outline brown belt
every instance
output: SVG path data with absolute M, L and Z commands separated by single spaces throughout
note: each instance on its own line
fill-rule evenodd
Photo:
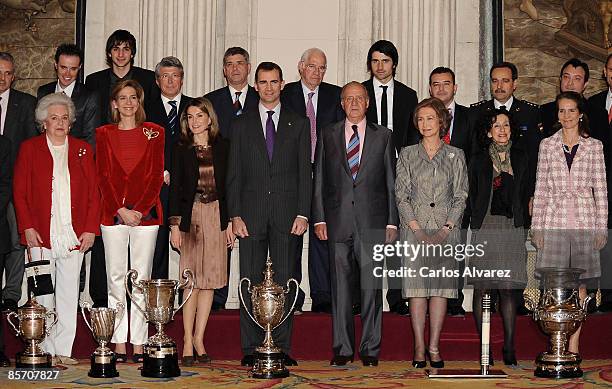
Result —
M 194 202 L 209 203 L 210 203 L 219 199 L 216 193 L 196 193 L 194 198 Z

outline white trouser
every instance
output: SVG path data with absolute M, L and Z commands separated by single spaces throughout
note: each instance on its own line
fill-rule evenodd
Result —
M 150 278 L 158 230 L 159 226 L 140 226 L 132 227 L 124 225 L 106 226 L 102 225 L 101 228 L 103 241 L 105 249 L 105 259 L 107 276 L 108 304 L 109 308 L 115 308 L 120 301 L 126 307 L 126 292 L 124 284 L 125 275 L 128 271 L 128 249 L 129 251 L 130 268 L 138 271 L 138 280 Z M 144 309 L 144 295 L 134 288 L 133 298 L 129 314 L 130 342 L 135 345 L 141 345 L 147 342 L 148 335 L 148 326 L 144 316 L 134 304 L 137 304 Z M 115 323 L 115 331 L 111 343 L 127 343 L 128 327 L 127 315 L 123 315 L 122 319 Z
M 50 329 L 50 333 L 41 344 L 42 349 L 52 355 L 71 356 L 73 344 L 76 332 L 79 297 L 80 270 L 84 254 L 76 250 L 72 251 L 65 257 L 53 258 L 50 249 L 34 247 L 31 251 L 33 260 L 41 259 L 39 250 L 43 250 L 43 259 L 50 259 L 52 267 L 51 274 L 56 293 L 36 297 L 37 301 L 48 310 L 55 310 L 58 320 L 56 325 Z M 52 319 L 47 319 L 47 327 L 52 323 Z

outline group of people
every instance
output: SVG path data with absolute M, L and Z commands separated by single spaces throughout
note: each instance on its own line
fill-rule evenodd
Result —
M 583 95 L 590 74 L 586 62 L 570 59 L 560 71 L 560 93 L 554 101 L 541 107 L 514 97 L 519 72 L 511 62 L 495 63 L 490 72 L 492 99 L 465 107 L 455 102 L 455 73 L 448 67 L 436 67 L 429 76 L 429 97 L 418 102 L 416 91 L 394 79 L 400 56 L 392 41 L 378 40 L 369 49 L 366 62 L 371 78 L 363 83 L 352 81 L 341 87 L 323 82 L 327 67 L 326 54 L 318 48 L 307 49 L 297 63 L 301 80 L 285 84 L 281 67 L 272 62 L 259 62 L 254 74 L 255 86 L 247 85 L 251 67 L 248 52 L 239 46 L 226 49 L 222 70 L 228 85 L 196 99 L 181 94 L 185 71 L 177 57 L 164 57 L 152 71 L 133 66 L 137 40 L 126 30 L 117 30 L 107 39 L 107 69 L 88 75 L 84 85 L 76 81 L 83 62 L 82 50 L 71 44 L 59 45 L 55 57 L 57 80 L 38 89 L 38 99 L 11 88 L 16 66 L 10 53 L 0 52 L 0 250 L 6 281 L 2 296 L 4 309 L 17 309 L 27 246 L 28 257 L 51 259 L 55 293 L 38 297 L 42 304 L 57 311 L 58 323 L 42 345 L 59 363 L 74 364 L 72 356 L 84 252 L 92 250 L 89 291 L 95 305 L 114 307 L 127 301 L 123 279 L 129 267 L 138 270 L 139 278 L 168 278 L 168 243 L 180 253 L 180 268 L 194 271 L 194 292 L 183 308 L 183 365 L 211 362 L 203 338 L 211 309 L 226 300 L 230 251 L 240 241 L 240 276 L 260 283 L 267 256 L 272 258 L 276 282 L 283 284 L 291 277 L 301 281 L 303 234 L 309 230 L 308 267 L 313 311 L 331 313 L 333 325 L 332 365 L 341 366 L 353 361 L 355 353 L 354 313 L 361 313 L 362 332 L 359 356 L 364 366 L 377 366 L 382 336 L 382 279 L 373 276 L 372 245 L 402 241 L 415 245 L 464 244 L 468 228 L 473 243 L 489 242 L 484 256 L 468 262 L 480 268 L 510 269 L 511 278 L 489 279 L 467 278 L 476 290 L 473 305 L 476 328 L 480 332 L 480 304 L 484 290 L 497 290 L 504 328 L 503 362 L 515 365 L 514 328 L 527 278 L 525 242 L 529 226 L 538 252 L 538 267 L 582 267 L 581 298 L 602 274 L 598 251 L 607 249 L 609 140 L 612 98 L 612 55 L 603 70 L 610 88 L 586 101 Z M 414 337 L 413 367 L 443 367 L 440 338 L 446 314 L 463 314 L 463 277 L 404 277 L 399 281 L 390 279 L 386 298 L 393 313 L 410 316 Z M 133 362 L 141 362 L 149 326 L 135 305 L 117 324 L 112 340 L 119 363 L 127 361 L 128 328 Z M 386 268 L 464 269 L 464 261 L 439 253 L 407 259 L 395 254 L 386 258 Z M 253 365 L 255 349 L 263 341 L 263 331 L 248 318 L 249 301 L 240 311 L 242 365 Z M 292 314 L 273 334 L 289 366 L 298 364 L 291 356 Z M 9 365 L 0 333 L 0 364 Z M 578 352 L 578 332 L 571 340 L 570 351 Z M 601 309 L 609 309 L 612 302 L 605 292 Z M 305 294 L 298 289 L 298 310 Z M 135 292 L 136 303 L 142 303 L 143 295 Z M 424 340 L 429 316 L 429 340 Z

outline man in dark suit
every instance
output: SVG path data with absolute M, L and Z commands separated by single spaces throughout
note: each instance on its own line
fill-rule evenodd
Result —
M 231 139 L 231 129 L 232 123 L 236 117 L 253 109 L 256 109 L 259 97 L 255 89 L 248 85 L 248 79 L 251 69 L 251 65 L 249 61 L 249 53 L 244 49 L 240 47 L 231 47 L 226 50 L 223 60 L 223 73 L 228 85 L 208 93 L 204 97 L 210 100 L 217 115 L 222 136 L 227 139 Z
M 516 127 L 520 133 L 517 142 L 527 153 L 529 169 L 527 184 L 527 190 L 530 195 L 528 210 L 528 215 L 525 214 L 526 226 L 530 225 L 530 217 L 535 189 L 535 185 L 539 145 L 543 135 L 543 128 L 540 109 L 538 105 L 527 101 L 518 99 L 513 95 L 517 87 L 518 70 L 514 64 L 509 62 L 501 62 L 492 66 L 490 73 L 490 83 L 492 99 L 481 101 L 470 105 L 470 127 L 474 130 L 478 124 L 482 114 L 495 108 L 509 111 Z M 529 311 L 525 307 L 521 292 L 518 303 L 517 312 L 520 315 L 528 315 Z
M 138 81 L 144 91 L 145 103 L 156 89 L 155 78 L 153 71 L 134 66 L 134 57 L 136 53 L 136 39 L 129 31 L 123 30 L 116 30 L 108 37 L 106 45 L 106 62 L 109 68 L 89 74 L 86 79 L 85 84 L 88 89 L 94 91 L 98 94 L 98 108 L 100 113 L 102 125 L 110 123 L 110 95 L 113 88 L 118 82 L 130 79 Z
M 217 115 L 221 134 L 225 139 L 231 139 L 231 129 L 233 121 L 239 116 L 252 110 L 256 110 L 259 102 L 259 96 L 256 90 L 248 84 L 248 79 L 251 69 L 251 65 L 249 61 L 249 53 L 244 49 L 240 47 L 231 47 L 226 50 L 223 60 L 223 73 L 228 85 L 204 95 L 204 97 L 210 100 Z M 224 307 L 226 303 L 228 295 L 228 286 L 215 290 L 212 309 L 216 310 Z M 227 270 L 229 279 L 231 264 L 231 249 L 228 249 L 228 263 Z
M 182 63 L 177 57 L 164 57 L 156 66 L 155 71 L 156 81 L 161 93 L 146 101 L 145 108 L 147 120 L 160 125 L 165 128 L 164 164 L 164 181 L 160 194 L 164 215 L 168 215 L 169 186 L 172 175 L 171 167 L 172 163 L 172 153 L 180 138 L 180 117 L 191 98 L 182 94 L 182 88 L 184 76 L 184 71 Z M 153 262 L 151 279 L 167 279 L 169 262 L 169 228 L 166 216 L 163 224 L 159 228 Z
M 300 116 L 285 108 L 280 102 L 280 94 L 283 87 L 282 71 L 278 65 L 270 62 L 262 62 L 257 68 L 255 76 L 256 88 L 260 98 L 258 107 L 238 117 L 232 125 L 232 136 L 228 166 L 227 181 L 228 210 L 234 232 L 240 239 L 240 278 L 249 277 L 252 283 L 260 283 L 269 249 L 277 282 L 283 286 L 294 273 L 295 256 L 301 241 L 300 236 L 307 230 L 312 184 L 312 170 L 310 160 L 310 133 L 308 123 Z M 263 332 L 248 316 L 242 306 L 240 313 L 241 341 L 243 353 L 242 365 L 252 365 L 254 360 L 253 353 L 263 340 Z M 274 331 L 275 342 L 284 352 L 286 365 L 298 365 L 289 355 L 291 344 L 292 314 L 286 322 Z
M 598 122 L 590 124 L 592 136 L 602 141 L 606 165 L 606 171 L 608 191 L 608 204 L 612 203 L 612 138 L 611 134 L 612 128 L 612 55 L 608 55 L 603 72 L 608 88 L 590 97 L 587 106 L 591 113 L 586 113 L 591 123 L 591 115 L 603 112 L 606 117 L 604 125 Z M 607 244 L 601 251 L 601 270 L 602 276 L 600 281 L 601 299 L 601 303 L 597 310 L 604 312 L 608 312 L 612 311 L 612 243 L 609 239 Z M 612 227 L 612 211 L 609 205 L 608 222 L 608 228 Z
M 455 75 L 451 68 L 445 67 L 437 67 L 430 73 L 429 80 L 429 92 L 431 96 L 440 99 L 451 114 L 451 124 L 447 135 L 442 139 L 447 143 L 463 150 L 467 163 L 469 160 L 473 145 L 473 137 L 469 122 L 469 109 L 462 105 L 456 103 L 455 96 L 458 86 L 455 81 Z M 460 276 L 458 288 L 458 297 L 454 299 L 448 299 L 447 304 L 447 311 L 450 316 L 461 316 L 465 315 L 465 311 L 462 306 L 464 298 L 463 291 L 464 279 Z M 465 265 L 463 261 L 460 262 L 460 272 L 462 273 Z
M 298 70 L 301 80 L 286 84 L 281 95 L 281 101 L 284 106 L 301 115 L 309 120 L 311 141 L 311 160 L 314 161 L 316 141 L 322 130 L 328 126 L 344 119 L 344 114 L 340 102 L 340 87 L 323 82 L 327 66 L 325 53 L 317 48 L 311 48 L 304 52 L 298 64 Z M 331 306 L 328 251 L 326 243 L 319 240 L 314 233 L 314 227 L 311 223 L 309 230 L 309 241 L 308 270 L 310 293 L 312 300 L 312 312 L 331 312 Z M 294 278 L 301 282 L 301 263 L 302 255 L 301 250 L 298 254 L 298 261 Z M 300 297 L 295 309 L 301 309 L 303 302 L 304 294 L 300 289 Z
M 0 255 L 2 257 L 12 249 L 13 245 L 11 241 L 11 234 L 7 218 L 7 210 L 9 201 L 11 197 L 12 168 L 11 157 L 11 142 L 5 137 L 0 135 Z M 4 342 L 3 329 L 4 325 L 0 325 L 0 367 L 6 367 L 10 366 L 10 361 L 4 353 Z M 0 81 L 2 76 L 0 74 Z
M 36 104 L 36 99 L 30 95 L 11 88 L 13 82 L 15 78 L 15 63 L 11 54 L 6 52 L 0 52 L 0 134 L 7 138 L 11 144 L 10 162 L 12 167 L 22 141 L 38 134 L 34 121 L 34 112 Z M 20 245 L 14 207 L 11 200 L 8 205 L 7 216 L 10 231 L 11 249 L 7 254 L 0 256 L 0 280 L 4 270 L 5 285 L 2 293 L 4 310 L 13 310 L 17 308 L 17 304 L 21 297 L 21 289 L 24 270 L 24 247 Z
M 413 112 L 418 102 L 416 92 L 402 83 L 394 79 L 399 58 L 398 51 L 392 42 L 385 40 L 381 40 L 374 43 L 368 51 L 367 66 L 371 78 L 363 83 L 368 92 L 370 102 L 367 113 L 368 122 L 373 122 L 388 128 L 392 131 L 393 142 L 396 152 L 396 158 L 404 145 L 418 144 L 420 137 L 412 122 Z M 401 297 L 401 285 L 390 285 L 386 297 L 390 310 L 401 315 L 409 315 L 409 310 L 405 300 Z M 394 266 L 400 263 L 391 259 L 389 265 Z
M 71 135 L 86 141 L 95 148 L 95 130 L 100 124 L 100 119 L 97 94 L 87 89 L 84 84 L 77 81 L 79 72 L 81 69 L 83 61 L 83 55 L 81 49 L 77 46 L 73 44 L 62 44 L 56 49 L 55 58 L 55 68 L 58 80 L 41 86 L 37 89 L 37 100 L 51 93 L 63 93 L 70 97 L 75 106 L 75 121 L 71 127 L 70 134 Z
M 315 232 L 320 240 L 328 240 L 331 273 L 333 338 L 333 358 L 330 365 L 341 366 L 353 360 L 354 350 L 354 319 L 351 311 L 352 293 L 352 279 L 355 274 L 361 279 L 361 305 L 362 333 L 359 354 L 364 366 L 377 366 L 380 348 L 382 328 L 382 293 L 380 281 L 374 278 L 373 271 L 372 244 L 395 241 L 399 219 L 395 201 L 395 152 L 391 130 L 365 120 L 369 99 L 365 87 L 354 80 L 343 87 L 342 94 L 342 105 L 346 114 L 346 120 L 337 123 L 322 133 L 318 140 L 315 165 L 312 218 L 315 225 Z

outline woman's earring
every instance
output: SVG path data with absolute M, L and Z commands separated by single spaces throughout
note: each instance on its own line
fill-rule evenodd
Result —
M 580 115 L 579 122 L 582 122 L 583 121 L 583 117 L 581 116 Z

